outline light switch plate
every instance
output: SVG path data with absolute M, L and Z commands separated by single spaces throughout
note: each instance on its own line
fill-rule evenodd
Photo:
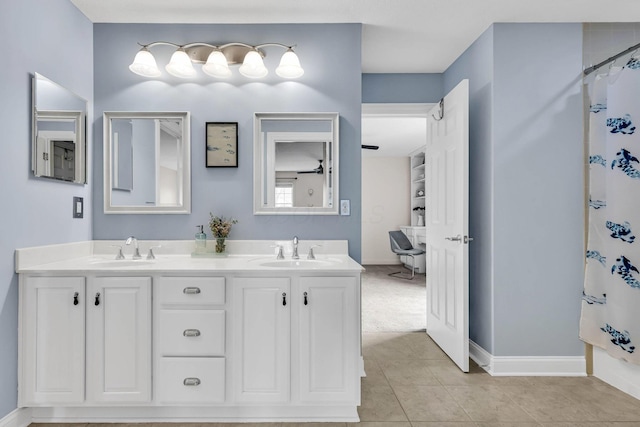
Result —
M 347 216 L 351 215 L 350 214 L 350 200 L 346 199 L 344 200 L 340 200 L 340 215 Z
M 84 209 L 83 208 L 83 198 L 81 197 L 73 197 L 73 218 L 83 218 Z

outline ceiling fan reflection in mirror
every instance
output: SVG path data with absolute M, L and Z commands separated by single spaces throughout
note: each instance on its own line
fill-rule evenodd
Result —
M 301 174 L 308 174 L 312 173 L 319 174 L 323 174 L 324 170 L 323 166 L 322 164 L 323 160 L 318 160 L 319 162 L 319 166 L 316 168 L 311 170 L 303 171 L 299 171 L 296 173 Z

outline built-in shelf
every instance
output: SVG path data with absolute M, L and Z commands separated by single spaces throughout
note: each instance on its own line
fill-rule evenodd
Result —
M 410 209 L 411 207 L 411 219 L 410 226 L 423 226 L 424 222 L 419 219 L 420 214 L 424 215 L 424 209 L 420 210 L 416 210 L 416 208 L 425 208 L 425 196 L 416 196 L 419 190 L 425 191 L 426 180 L 425 167 L 425 153 L 426 145 L 414 151 L 410 154 L 411 176 L 410 188 L 411 200 Z

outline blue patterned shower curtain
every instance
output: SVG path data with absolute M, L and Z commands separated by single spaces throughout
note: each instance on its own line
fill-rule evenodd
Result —
M 640 60 L 633 58 L 621 69 L 611 69 L 607 75 L 597 76 L 590 86 L 589 141 L 589 223 L 584 291 L 580 327 L 580 338 L 584 341 L 606 350 L 612 357 L 640 365 L 640 348 L 636 348 L 640 340 L 640 129 L 635 128 L 640 122 Z

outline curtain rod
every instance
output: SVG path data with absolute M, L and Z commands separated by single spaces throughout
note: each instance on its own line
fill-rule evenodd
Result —
M 640 43 L 636 44 L 623 51 L 597 64 L 587 68 L 583 72 L 585 76 L 588 75 L 604 65 L 614 61 L 619 58 L 627 54 L 636 50 L 640 49 Z

